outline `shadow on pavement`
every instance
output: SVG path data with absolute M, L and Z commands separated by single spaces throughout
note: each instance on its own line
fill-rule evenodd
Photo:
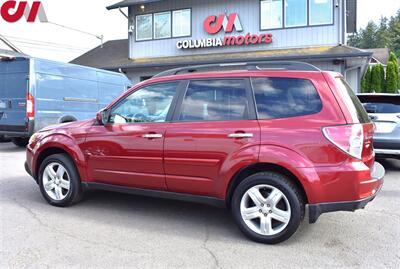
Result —
M 26 148 L 24 147 L 19 147 L 10 142 L 6 142 L 8 143 L 0 143 L 0 152 L 5 152 L 9 153 L 16 152 L 22 152 L 26 150 Z
M 378 162 L 382 164 L 387 171 L 400 171 L 400 160 L 394 159 L 377 159 Z

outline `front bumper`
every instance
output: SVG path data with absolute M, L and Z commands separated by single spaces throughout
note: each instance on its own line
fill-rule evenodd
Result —
M 385 174 L 385 170 L 383 166 L 376 161 L 373 168 L 371 172 L 371 178 L 380 182 L 378 187 L 372 191 L 372 195 L 366 198 L 360 200 L 354 201 L 337 202 L 327 203 L 311 204 L 308 206 L 309 210 L 309 223 L 315 223 L 318 219 L 321 214 L 326 213 L 340 211 L 353 211 L 365 208 L 366 205 L 374 199 L 381 189 L 383 184 L 383 179 Z
M 26 160 L 24 164 L 25 170 L 31 177 L 34 177 L 31 169 L 29 166 L 27 161 Z

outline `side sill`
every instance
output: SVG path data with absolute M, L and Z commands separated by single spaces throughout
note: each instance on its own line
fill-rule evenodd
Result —
M 226 208 L 226 204 L 224 200 L 219 199 L 212 197 L 196 195 L 163 191 L 158 190 L 142 189 L 122 186 L 99 183 L 85 182 L 81 184 L 85 190 L 100 190 L 116 192 L 130 194 L 134 195 L 151 197 L 165 199 L 175 200 L 196 203 L 210 205 L 216 207 L 222 208 Z

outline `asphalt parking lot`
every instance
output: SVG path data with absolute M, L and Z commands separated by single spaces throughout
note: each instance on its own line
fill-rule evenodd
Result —
M 0 212 L 1 216 L 0 253 L 0 268 L 115 268 L 119 267 L 138 268 L 268 268 L 329 267 L 391 268 L 400 268 L 400 161 L 391 160 L 382 162 L 387 170 L 384 187 L 378 197 L 366 209 L 351 213 L 334 213 L 321 216 L 318 222 L 312 225 L 304 222 L 299 231 L 288 241 L 279 245 L 271 246 L 254 243 L 246 239 L 236 227 L 228 211 L 201 205 L 103 192 L 89 193 L 82 203 L 70 208 L 57 208 L 49 206 L 42 198 L 37 186 L 24 170 L 25 151 L 9 143 L 2 143 L 0 147 Z

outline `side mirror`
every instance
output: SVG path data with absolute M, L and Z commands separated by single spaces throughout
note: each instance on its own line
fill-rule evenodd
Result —
M 96 120 L 98 124 L 102 125 L 106 125 L 108 122 L 108 110 L 106 109 L 104 109 L 102 110 L 98 112 L 97 112 L 96 116 Z

